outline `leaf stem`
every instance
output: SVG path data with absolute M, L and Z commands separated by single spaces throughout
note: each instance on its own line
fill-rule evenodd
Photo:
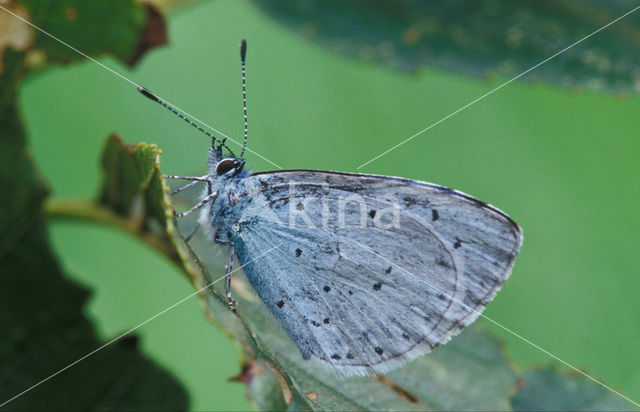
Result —
M 139 222 L 121 216 L 113 212 L 109 209 L 91 200 L 76 198 L 63 198 L 53 197 L 46 200 L 44 204 L 44 210 L 48 217 L 52 219 L 85 221 L 102 224 L 110 227 L 114 227 L 134 235 L 146 243 L 150 245 L 166 256 L 173 262 L 182 267 L 180 261 L 176 259 L 175 252 L 171 245 L 166 238 L 161 235 L 141 230 Z

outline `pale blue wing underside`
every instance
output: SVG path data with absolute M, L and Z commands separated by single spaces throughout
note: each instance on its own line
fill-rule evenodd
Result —
M 240 181 L 232 198 L 233 213 L 223 226 L 231 231 L 240 262 L 244 264 L 276 245 L 281 246 L 243 268 L 255 290 L 306 358 L 315 358 L 347 375 L 383 372 L 427 352 L 444 343 L 475 320 L 507 279 L 522 242 L 522 231 L 506 214 L 491 206 L 448 188 L 402 178 L 317 171 L 295 170 L 254 174 Z

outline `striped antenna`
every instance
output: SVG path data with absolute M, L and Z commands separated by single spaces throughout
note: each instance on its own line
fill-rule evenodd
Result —
M 245 67 L 247 47 L 247 43 L 245 39 L 242 38 L 240 48 L 241 61 L 242 75 L 242 91 L 243 103 L 244 125 L 244 141 L 242 150 L 240 156 L 241 157 L 243 156 L 247 144 L 248 130 L 247 112 L 246 93 L 246 76 Z
M 169 110 L 183 120 L 203 133 L 209 137 L 213 140 L 213 144 L 218 143 L 222 147 L 226 148 L 234 158 L 235 154 L 229 148 L 225 143 L 226 139 L 220 140 L 210 133 L 202 128 L 200 126 L 184 116 L 180 113 L 174 108 L 170 105 L 143 87 L 137 85 L 137 90 L 143 95 L 153 101 L 158 103 Z M 246 131 L 245 133 L 245 143 L 246 141 Z

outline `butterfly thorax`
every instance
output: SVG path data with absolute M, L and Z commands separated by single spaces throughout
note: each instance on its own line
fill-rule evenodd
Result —
M 235 216 L 237 210 L 236 206 L 245 191 L 243 181 L 247 177 L 251 175 L 248 169 L 243 168 L 235 174 L 231 171 L 219 175 L 214 172 L 208 176 L 209 183 L 202 193 L 201 198 L 205 199 L 212 193 L 217 193 L 217 196 L 211 200 L 201 209 L 198 221 L 203 228 L 206 235 L 209 239 L 224 243 L 230 241 L 233 224 L 239 219 L 239 216 Z

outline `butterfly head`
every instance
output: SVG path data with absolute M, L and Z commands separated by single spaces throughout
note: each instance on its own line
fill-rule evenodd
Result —
M 209 174 L 216 178 L 223 177 L 232 177 L 237 175 L 244 170 L 245 159 L 234 155 L 231 151 L 223 154 L 223 149 L 222 144 L 216 145 L 216 141 L 213 141 L 210 149 L 209 158 Z
M 232 177 L 238 175 L 243 169 L 245 164 L 245 160 L 241 158 L 232 158 L 228 157 L 222 159 L 216 164 L 214 169 L 216 176 L 221 177 L 221 176 Z

